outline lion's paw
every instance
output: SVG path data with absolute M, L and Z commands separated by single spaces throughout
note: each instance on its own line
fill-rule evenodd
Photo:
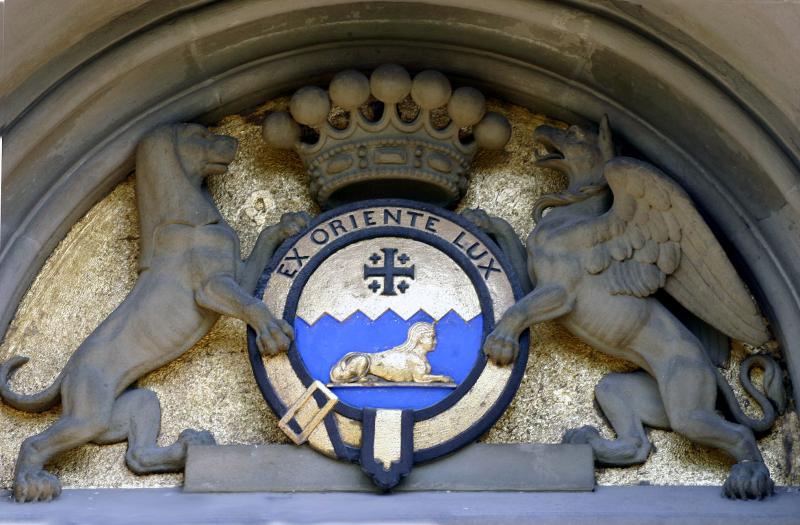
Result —
M 569 444 L 591 444 L 591 442 L 601 438 L 600 432 L 594 427 L 590 425 L 586 425 L 578 428 L 567 430 L 562 437 L 562 443 Z
M 282 215 L 278 226 L 281 236 L 285 238 L 288 238 L 298 234 L 306 229 L 311 220 L 311 216 L 306 212 L 289 212 Z
M 289 351 L 288 350 L 294 337 L 294 332 L 290 324 L 282 319 L 277 319 L 270 317 L 262 326 L 256 329 L 256 343 L 262 356 L 273 356 L 281 352 Z
M 501 366 L 509 364 L 515 360 L 519 351 L 519 343 L 517 337 L 510 333 L 495 329 L 487 338 L 484 344 L 483 351 L 492 361 Z
M 43 470 L 35 470 L 37 471 L 18 473 L 15 479 L 13 489 L 14 499 L 18 502 L 22 502 L 49 501 L 60 495 L 62 489 L 60 480 L 55 476 Z
M 774 484 L 770 477 L 769 470 L 763 462 L 757 461 L 743 461 L 734 465 L 723 487 L 723 494 L 730 499 L 762 499 L 771 495 L 774 493 Z
M 215 445 L 216 441 L 212 433 L 206 430 L 184 429 L 178 437 L 178 442 L 188 445 Z

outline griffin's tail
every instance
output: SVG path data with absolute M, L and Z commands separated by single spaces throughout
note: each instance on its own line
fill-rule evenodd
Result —
M 21 356 L 14 356 L 0 364 L 0 398 L 8 405 L 16 409 L 28 412 L 41 412 L 50 408 L 60 400 L 60 389 L 63 376 L 63 371 L 49 387 L 38 393 L 29 395 L 21 394 L 13 391 L 8 384 L 8 380 L 15 370 L 28 362 L 29 358 Z
M 781 370 L 775 360 L 765 354 L 751 355 L 740 364 L 740 380 L 744 389 L 754 398 L 764 414 L 761 419 L 750 418 L 742 410 L 728 382 L 719 370 L 715 367 L 718 386 L 732 415 L 737 422 L 752 429 L 756 433 L 765 432 L 772 426 L 778 414 L 784 410 L 786 405 L 786 399 L 783 384 Z M 758 390 L 753 384 L 750 378 L 750 372 L 755 367 L 761 367 L 763 371 L 763 386 L 765 393 Z

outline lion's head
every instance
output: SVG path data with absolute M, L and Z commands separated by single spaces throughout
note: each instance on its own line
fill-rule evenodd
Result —
M 221 218 L 213 202 L 203 191 L 202 184 L 206 176 L 224 173 L 234 158 L 238 142 L 232 137 L 213 134 L 203 126 L 195 124 L 170 124 L 158 128 L 146 135 L 138 145 L 136 157 L 136 186 L 141 228 L 141 243 L 140 270 L 148 268 L 153 254 L 155 235 L 160 225 L 172 224 L 202 225 L 220 222 Z
M 172 170 L 173 175 L 182 175 L 198 185 L 209 175 L 225 173 L 228 165 L 234 160 L 237 147 L 237 140 L 229 136 L 212 134 L 206 127 L 198 124 L 171 124 L 157 128 L 142 139 L 137 150 L 137 173 L 152 160 L 179 166 L 181 170 Z
M 201 181 L 209 175 L 223 174 L 229 165 L 233 160 L 237 149 L 237 140 L 229 136 L 212 134 L 206 127 L 194 124 L 172 126 L 176 139 L 176 149 L 185 174 L 197 181 Z

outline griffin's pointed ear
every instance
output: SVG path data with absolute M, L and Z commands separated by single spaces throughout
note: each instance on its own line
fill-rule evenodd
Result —
M 608 115 L 604 114 L 600 122 L 599 128 L 598 141 L 601 151 L 605 160 L 608 160 L 614 157 L 615 153 Z

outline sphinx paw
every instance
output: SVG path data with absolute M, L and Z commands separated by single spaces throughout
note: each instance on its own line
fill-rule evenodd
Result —
M 494 330 L 487 338 L 484 344 L 483 351 L 492 361 L 501 366 L 509 364 L 515 360 L 519 351 L 519 347 L 518 338 L 513 334 L 500 330 Z
M 586 425 L 581 427 L 567 430 L 562 437 L 561 443 L 568 444 L 590 444 L 598 439 L 602 439 L 598 429 L 590 425 Z
M 770 477 L 769 471 L 764 463 L 760 461 L 743 461 L 734 465 L 728 477 L 723 486 L 723 494 L 730 499 L 762 499 L 771 495 L 774 493 L 774 484 Z
M 13 489 L 14 499 L 18 502 L 22 502 L 49 501 L 60 495 L 62 489 L 60 480 L 55 476 L 43 470 L 32 471 L 19 473 L 15 478 Z
M 216 441 L 212 433 L 206 430 L 185 429 L 180 434 L 177 441 L 186 445 L 215 445 Z

